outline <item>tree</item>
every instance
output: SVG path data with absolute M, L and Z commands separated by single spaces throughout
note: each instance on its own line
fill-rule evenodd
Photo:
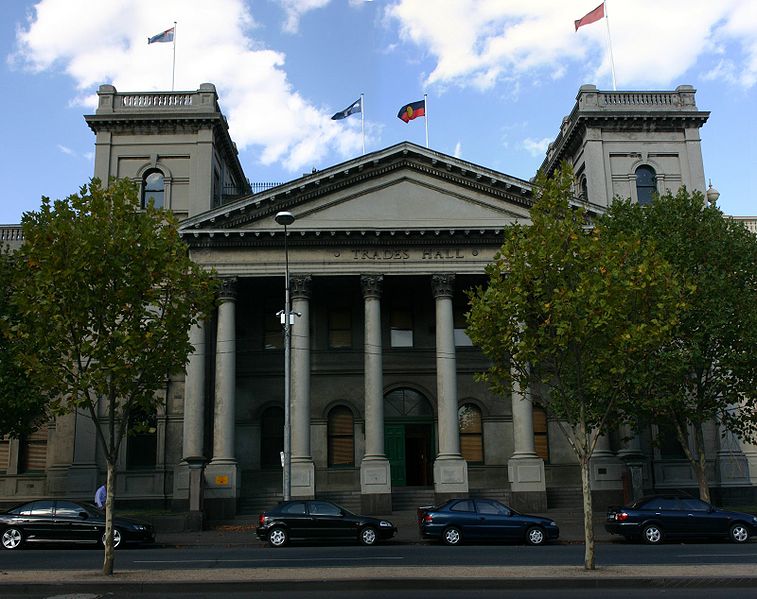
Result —
M 21 221 L 25 240 L 17 255 L 24 267 L 17 278 L 14 297 L 24 337 L 35 340 L 38 361 L 26 365 L 47 392 L 52 413 L 60 414 L 80 409 L 91 416 L 107 465 L 106 540 L 103 574 L 113 574 L 112 520 L 115 495 L 116 461 L 132 415 L 157 410 L 156 390 L 164 388 L 169 375 L 182 371 L 192 347 L 188 338 L 189 328 L 212 309 L 216 281 L 189 259 L 187 248 L 178 234 L 176 219 L 168 212 L 151 206 L 140 211 L 136 187 L 128 180 L 113 180 L 107 189 L 96 179 L 75 194 L 53 203 L 44 197 L 40 211 L 26 213 Z
M 487 266 L 488 286 L 473 290 L 467 332 L 492 363 L 483 377 L 498 393 L 509 394 L 513 380 L 532 392 L 532 400 L 547 410 L 560 424 L 579 462 L 581 473 L 586 544 L 585 569 L 594 569 L 594 546 L 589 462 L 599 436 L 624 419 L 629 398 L 624 380 L 633 374 L 633 361 L 661 340 L 674 322 L 679 294 L 670 266 L 634 235 L 610 234 L 601 226 L 588 226 L 585 211 L 571 207 L 573 174 L 566 164 L 551 178 L 537 175 L 530 227 L 518 224 L 506 229 L 504 242 L 493 263 Z
M 7 251 L 0 251 L 0 438 L 6 435 L 20 437 L 31 433 L 47 419 L 47 398 L 23 365 L 34 357 L 29 345 L 18 331 L 18 313 L 11 300 L 14 287 L 13 281 L 18 261 Z
M 604 221 L 614 231 L 635 234 L 655 241 L 658 251 L 673 267 L 685 285 L 687 307 L 675 329 L 672 340 L 649 355 L 639 364 L 646 372 L 638 396 L 644 398 L 643 407 L 649 421 L 670 423 L 697 479 L 701 499 L 710 501 L 710 493 L 706 473 L 704 427 L 707 422 L 720 426 L 722 436 L 729 432 L 753 441 L 757 430 L 757 272 L 757 238 L 740 223 L 726 217 L 714 206 L 706 206 L 703 195 L 698 192 L 690 193 L 683 187 L 674 195 L 669 191 L 661 197 L 656 197 L 650 205 L 642 206 L 626 201 L 615 201 Z

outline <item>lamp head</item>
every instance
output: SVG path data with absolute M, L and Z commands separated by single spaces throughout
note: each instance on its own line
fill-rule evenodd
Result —
M 717 189 L 712 186 L 711 180 L 710 180 L 708 189 L 706 192 L 706 197 L 709 203 L 714 206 L 720 195 Z
M 275 221 L 280 225 L 286 226 L 290 225 L 295 221 L 295 217 L 291 213 L 287 211 L 278 212 L 275 216 Z

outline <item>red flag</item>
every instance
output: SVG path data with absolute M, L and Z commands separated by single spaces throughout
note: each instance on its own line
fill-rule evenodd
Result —
M 582 26 L 590 24 L 595 22 L 599 20 L 605 16 L 604 2 L 597 7 L 588 13 L 580 19 L 574 21 L 576 31 Z
M 404 106 L 400 109 L 397 116 L 406 123 L 414 119 L 425 115 L 425 99 L 423 100 L 411 103 Z

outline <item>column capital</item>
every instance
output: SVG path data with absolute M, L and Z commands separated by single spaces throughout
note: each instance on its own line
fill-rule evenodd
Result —
M 218 298 L 221 303 L 228 301 L 236 301 L 237 295 L 237 285 L 238 281 L 237 277 L 225 277 L 220 279 L 221 284 L 218 293 Z
M 373 275 L 363 274 L 360 278 L 363 296 L 365 298 L 380 298 L 382 293 L 383 281 L 383 275 Z
M 455 275 L 451 273 L 432 274 L 432 285 L 433 293 L 435 298 L 446 297 L 453 297 Z
M 294 275 L 290 277 L 290 291 L 293 299 L 310 299 L 311 295 L 312 279 L 312 275 Z

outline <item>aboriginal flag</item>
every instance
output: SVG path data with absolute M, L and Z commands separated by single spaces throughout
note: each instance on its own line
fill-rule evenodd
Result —
M 425 116 L 425 99 L 420 101 L 414 102 L 403 106 L 398 113 L 397 116 L 406 123 L 418 117 Z

